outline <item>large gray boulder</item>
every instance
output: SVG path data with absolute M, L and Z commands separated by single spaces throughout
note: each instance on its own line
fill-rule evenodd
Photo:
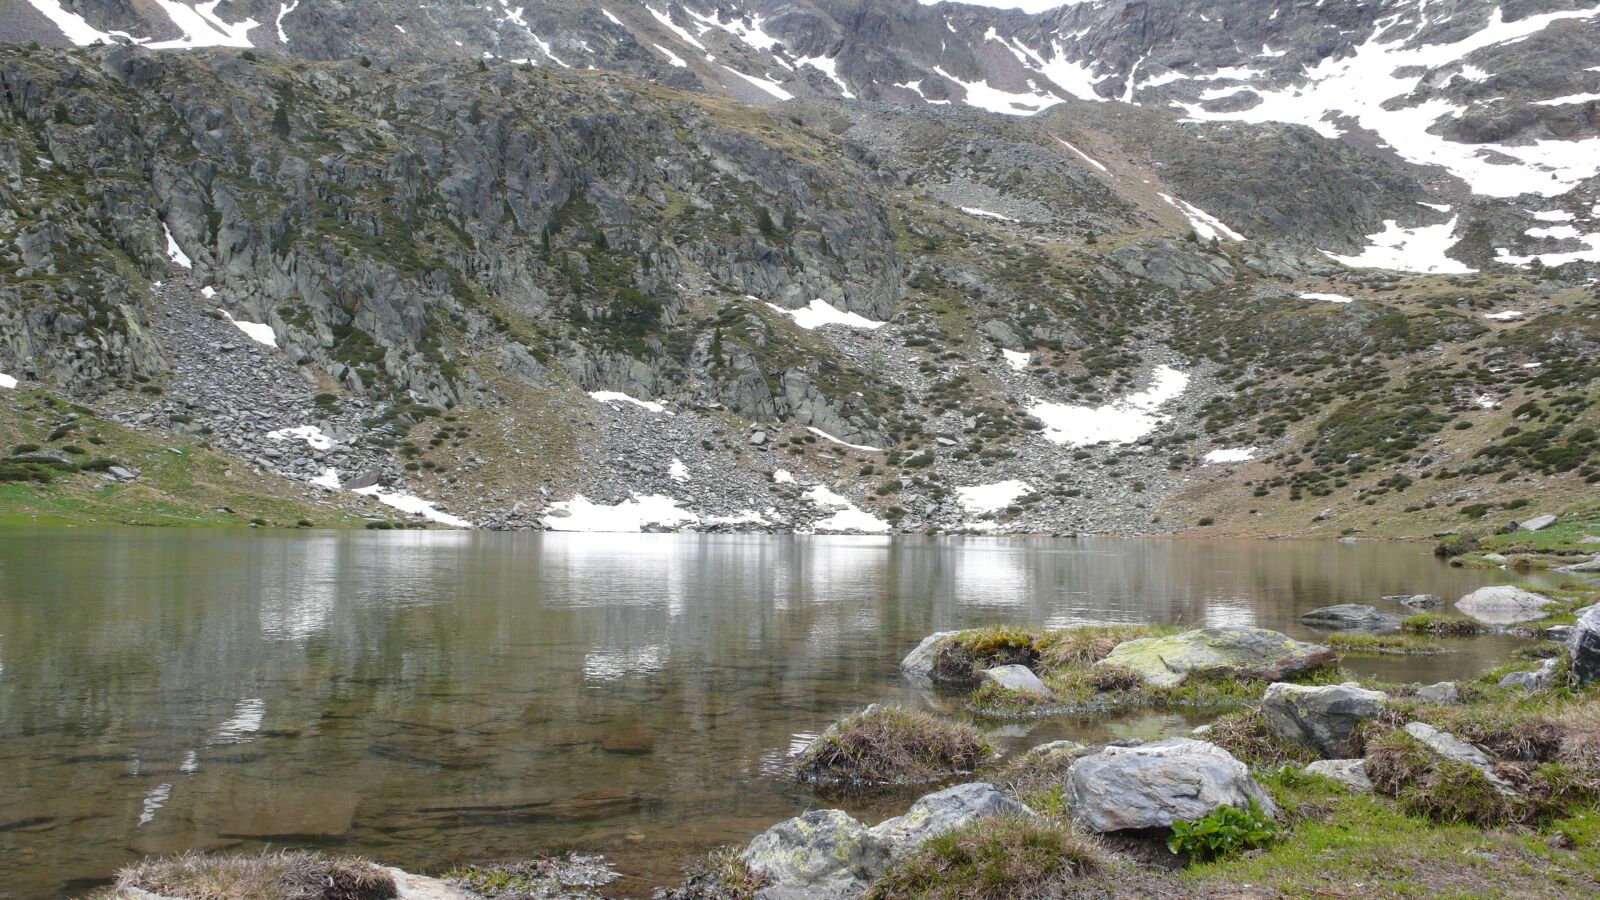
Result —
M 1580 615 L 1567 640 L 1567 646 L 1571 659 L 1571 672 L 1580 685 L 1590 684 L 1600 679 L 1600 605 L 1590 607 Z
M 1600 553 L 1589 560 L 1556 568 L 1555 572 L 1578 574 L 1600 573 Z
M 1532 692 L 1548 689 L 1554 685 L 1560 660 L 1555 658 L 1544 661 L 1537 670 L 1512 672 L 1502 677 L 1497 686 L 1503 688 L 1519 688 Z
M 973 821 L 1004 816 L 1029 817 L 1036 815 L 1028 807 L 1006 796 L 989 783 L 975 782 L 954 786 L 922 797 L 904 814 L 884 821 L 869 830 L 870 836 L 886 849 L 890 863 L 914 851 L 924 840 L 964 826 Z
M 993 683 L 1006 690 L 1042 697 L 1051 697 L 1054 693 L 1032 671 L 1021 665 L 1013 664 L 991 668 L 984 671 L 983 676 L 984 680 Z
M 1374 789 L 1366 770 L 1365 759 L 1341 759 L 1319 760 L 1306 766 L 1304 772 L 1329 778 L 1342 784 L 1350 790 L 1361 793 L 1370 793 Z
M 940 631 L 928 635 L 901 661 L 900 668 L 908 674 L 931 678 L 939 644 L 943 640 L 959 633 L 955 631 Z
M 1315 609 L 1299 617 L 1300 623 L 1314 627 L 1335 630 L 1386 631 L 1398 630 L 1403 620 L 1402 616 L 1382 611 L 1372 606 L 1361 604 L 1347 603 Z
M 1429 705 L 1452 705 L 1460 701 L 1460 692 L 1457 686 L 1452 682 L 1440 682 L 1419 688 L 1413 698 L 1418 702 Z
M 1508 624 L 1539 619 L 1545 616 L 1544 607 L 1553 602 L 1550 598 L 1524 589 L 1509 585 L 1497 585 L 1477 589 L 1458 600 L 1456 606 L 1461 612 L 1488 624 Z
M 861 823 L 840 809 L 813 810 L 773 826 L 750 842 L 740 858 L 752 871 L 766 878 L 771 886 L 764 895 L 779 900 L 806 898 L 841 898 L 858 896 L 881 871 L 889 850 Z
M 1535 532 L 1545 529 L 1553 525 L 1558 521 L 1556 515 L 1543 514 L 1518 523 L 1518 531 Z
M 1076 823 L 1093 832 L 1106 832 L 1171 826 L 1174 822 L 1201 819 L 1223 805 L 1244 808 L 1253 801 L 1270 816 L 1278 812 L 1270 797 L 1253 779 L 1247 767 L 1217 745 L 1182 737 L 1129 747 L 1110 746 L 1076 761 L 1067 773 L 1066 786 L 1067 804 Z
M 1269 686 L 1263 699 L 1262 710 L 1270 726 L 1282 737 L 1313 749 L 1326 759 L 1342 759 L 1350 757 L 1356 749 L 1353 737 L 1356 727 L 1363 721 L 1381 714 L 1388 697 L 1383 692 L 1364 689 L 1354 684 L 1319 686 L 1306 686 L 1280 682 Z
M 1095 666 L 1122 668 L 1134 672 L 1147 684 L 1159 687 L 1177 686 L 1193 674 L 1227 674 L 1277 680 L 1297 672 L 1331 665 L 1337 661 L 1337 655 L 1326 646 L 1297 641 L 1281 633 L 1251 626 L 1235 625 L 1204 628 L 1170 636 L 1124 641 Z

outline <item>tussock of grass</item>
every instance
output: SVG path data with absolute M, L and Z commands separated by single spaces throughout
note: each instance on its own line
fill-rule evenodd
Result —
M 219 856 L 190 852 L 168 857 L 144 860 L 119 871 L 115 884 L 117 889 L 137 888 L 160 895 L 196 900 L 384 900 L 398 896 L 394 878 L 384 869 L 360 857 L 334 857 L 315 852 L 266 850 L 255 854 Z
M 1317 759 L 1316 752 L 1298 743 L 1285 740 L 1270 725 L 1262 711 L 1258 708 L 1223 716 L 1215 721 L 1204 739 L 1224 749 L 1253 768 L 1266 768 L 1287 765 L 1303 766 Z
M 797 778 L 822 785 L 858 788 L 925 783 L 972 770 L 993 755 L 993 748 L 971 725 L 944 720 L 924 712 L 893 707 L 872 707 L 844 718 L 830 726 L 796 761 Z
M 1365 654 L 1422 655 L 1441 653 L 1444 649 L 1442 645 L 1417 633 L 1405 633 L 1378 635 L 1355 633 L 1335 633 L 1326 637 L 1323 642 L 1329 646 L 1344 653 Z
M 1405 619 L 1401 625 L 1402 631 L 1415 634 L 1428 634 L 1444 636 L 1468 636 L 1482 634 L 1488 631 L 1488 627 L 1480 622 L 1464 617 L 1433 613 L 1419 613 Z
M 583 889 L 602 886 L 619 877 L 603 857 L 569 853 L 564 856 L 535 858 L 458 866 L 445 873 L 443 877 L 483 897 L 517 900 L 526 897 L 567 896 L 571 888 Z
M 1051 631 L 1042 629 L 1003 625 L 992 626 L 960 632 L 943 642 L 935 656 L 934 675 L 945 680 L 958 681 L 975 679 L 983 669 L 1012 664 L 1025 665 L 1044 677 L 1057 672 L 1086 667 L 1106 657 L 1120 643 L 1129 640 L 1175 633 L 1177 629 L 1161 626 L 1126 624 L 1103 626 L 1081 626 Z
M 1104 626 L 1084 626 L 1060 630 L 1051 633 L 1050 638 L 1040 651 L 1040 667 L 1046 672 L 1056 672 L 1067 668 L 1089 666 L 1107 657 L 1117 645 L 1130 640 L 1174 634 L 1179 629 L 1163 626 L 1125 624 Z
M 1057 700 L 1034 693 L 1008 689 L 992 681 L 986 681 L 968 697 L 968 709 L 976 714 L 992 716 L 1023 716 L 1036 715 L 1057 705 Z
M 658 900 L 754 900 L 760 890 L 769 885 L 769 880 L 764 876 L 751 870 L 742 859 L 743 847 L 731 845 L 714 850 L 692 863 L 686 870 L 686 879 L 682 885 L 657 892 Z
M 1075 879 L 1100 872 L 1106 865 L 1105 853 L 1093 839 L 1075 832 L 1062 821 L 999 818 L 982 820 L 928 840 L 916 851 L 892 867 L 868 890 L 867 900 L 1037 900 L 1061 896 Z

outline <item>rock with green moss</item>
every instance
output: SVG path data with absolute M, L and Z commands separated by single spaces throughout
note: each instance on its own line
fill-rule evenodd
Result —
M 1120 644 L 1105 658 L 1096 664 L 1096 668 L 1116 668 L 1134 672 L 1146 684 L 1155 687 L 1172 687 L 1181 684 L 1192 675 L 1226 675 L 1276 680 L 1298 673 L 1333 665 L 1338 659 L 1333 650 L 1322 645 L 1298 641 L 1278 632 L 1250 626 L 1216 626 L 1169 636 L 1132 640 Z
M 840 809 L 812 810 L 774 826 L 751 841 L 741 858 L 750 870 L 768 880 L 772 886 L 763 894 L 774 898 L 803 897 L 851 897 L 859 895 L 881 869 L 888 855 L 887 846 L 861 823 Z
M 999 817 L 1026 818 L 1035 815 L 1028 807 L 1005 796 L 990 783 L 974 782 L 955 786 L 925 796 L 916 801 L 905 814 L 889 819 L 870 829 L 870 834 L 886 848 L 891 861 L 897 861 L 917 849 L 924 841 L 982 819 Z
M 1325 759 L 1342 759 L 1350 757 L 1358 748 L 1354 735 L 1359 724 L 1382 713 L 1388 698 L 1383 692 L 1363 689 L 1353 683 L 1342 685 L 1310 686 L 1279 682 L 1269 686 L 1262 701 L 1262 711 L 1268 723 L 1283 738 L 1311 748 Z

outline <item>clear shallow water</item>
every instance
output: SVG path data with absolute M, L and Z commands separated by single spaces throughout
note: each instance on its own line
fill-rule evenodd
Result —
M 1249 623 L 1312 637 L 1294 618 L 1313 607 L 1409 591 L 1456 597 L 1501 575 L 1446 568 L 1421 545 L 1169 540 L 484 534 L 440 532 L 262 533 L 245 531 L 0 529 L 0 892 L 29 897 L 79 892 L 143 853 L 270 844 L 330 846 L 423 872 L 465 860 L 575 848 L 605 852 L 623 869 L 630 894 L 673 881 L 688 856 L 750 835 L 819 802 L 785 776 L 789 751 L 838 716 L 873 701 L 955 708 L 955 699 L 905 682 L 896 663 L 928 631 L 999 622 L 1060 626 L 1090 622 Z M 1476 675 L 1506 659 L 1504 639 L 1456 641 L 1444 656 L 1351 658 L 1350 667 L 1395 679 L 1428 681 Z M 1091 740 L 1181 733 L 1201 719 L 1142 713 L 1110 720 L 1028 722 L 1001 729 L 1001 744 L 1017 749 L 1064 736 Z

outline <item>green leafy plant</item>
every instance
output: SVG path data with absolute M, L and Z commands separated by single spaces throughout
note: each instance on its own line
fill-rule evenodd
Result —
M 1217 858 L 1270 844 L 1277 836 L 1277 825 L 1261 809 L 1255 801 L 1251 801 L 1247 810 L 1229 806 L 1220 807 L 1205 817 L 1191 822 L 1178 821 L 1173 824 L 1173 835 L 1168 841 L 1168 847 L 1174 853 L 1184 853 L 1201 860 Z

